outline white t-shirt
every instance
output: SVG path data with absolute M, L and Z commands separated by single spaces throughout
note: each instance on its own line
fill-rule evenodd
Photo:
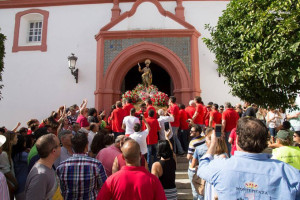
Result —
M 268 123 L 269 128 L 275 128 L 276 127 L 276 123 L 278 115 L 273 112 L 269 111 L 267 115 L 268 115 L 268 119 L 270 120 Z
M 123 125 L 124 123 L 126 127 L 125 134 L 131 135 L 130 134 L 134 133 L 134 132 L 133 128 L 136 123 L 140 123 L 140 121 L 137 117 L 133 116 L 126 116 L 123 120 Z
M 95 133 L 91 131 L 89 131 L 88 136 L 88 150 L 90 151 L 91 150 L 91 146 L 93 139 L 96 134 L 97 133 Z
M 174 117 L 170 116 L 160 116 L 158 119 L 158 120 L 160 127 L 159 136 L 159 140 L 166 140 L 164 130 L 165 132 L 165 128 L 164 123 L 166 122 L 174 122 Z M 170 140 L 173 136 L 172 128 L 171 127 L 170 123 L 169 123 L 169 127 L 171 131 L 171 133 L 169 137 Z
M 136 132 L 132 133 L 129 137 L 136 141 L 140 146 L 141 152 L 143 155 L 147 153 L 147 146 L 146 139 L 149 133 L 148 129 L 145 130 L 140 132 Z

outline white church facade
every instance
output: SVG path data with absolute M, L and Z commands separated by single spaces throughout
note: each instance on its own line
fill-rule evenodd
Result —
M 212 100 L 220 105 L 229 100 L 233 104 L 241 102 L 229 93 L 230 89 L 224 82 L 224 77 L 219 77 L 213 55 L 202 41 L 202 37 L 210 37 L 209 32 L 204 28 L 205 24 L 215 25 L 229 1 L 216 1 L 204 0 L 184 1 L 180 0 L 174 1 L 142 0 L 133 1 L 81 0 L 7 0 L 0 2 L 0 24 L 1 32 L 6 36 L 3 81 L 4 87 L 2 91 L 3 98 L 0 102 L 0 125 L 4 125 L 8 128 L 12 128 L 18 121 L 22 122 L 22 126 L 26 126 L 25 122 L 31 118 L 44 119 L 54 110 L 64 104 L 68 106 L 81 103 L 84 98 L 88 99 L 88 107 L 95 107 L 99 110 L 109 111 L 112 104 L 121 98 L 121 94 L 140 81 L 140 75 L 137 71 L 137 63 L 143 63 L 146 58 L 151 59 L 151 68 L 153 75 L 153 84 L 169 95 L 175 95 L 180 103 L 187 104 L 190 99 L 197 95 L 201 96 L 205 104 Z M 79 71 L 78 84 L 68 68 L 68 57 L 72 52 L 78 57 L 76 67 Z

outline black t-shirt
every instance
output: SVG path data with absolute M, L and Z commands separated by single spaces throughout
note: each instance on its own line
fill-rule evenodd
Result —
M 159 162 L 161 165 L 163 170 L 163 174 L 159 179 L 164 189 L 169 189 L 176 188 L 175 181 L 176 161 L 172 158 L 169 159 L 171 160 L 159 160 Z

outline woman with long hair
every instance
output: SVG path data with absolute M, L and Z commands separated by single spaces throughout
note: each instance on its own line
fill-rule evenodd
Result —
M 14 198 L 14 194 L 16 191 L 18 187 L 18 183 L 15 177 L 13 161 L 11 155 L 12 157 L 12 146 L 16 144 L 18 139 L 16 133 L 11 131 L 7 131 L 3 134 L 6 138 L 6 141 L 3 146 L 3 151 L 0 156 L 0 171 L 5 175 L 7 182 L 9 190 L 10 195 L 10 199 L 13 200 Z
M 24 136 L 22 135 L 17 135 L 18 139 L 18 140 L 17 144 L 13 146 L 12 151 L 12 160 L 13 158 L 15 176 L 18 182 L 19 186 L 18 190 L 16 192 L 16 200 L 21 200 L 25 199 L 25 191 L 24 193 L 25 185 L 28 173 L 28 166 L 27 164 L 28 152 L 26 152 L 27 148 L 26 147 L 26 141 Z
M 227 159 L 228 157 L 228 151 L 226 143 L 224 138 L 218 138 L 216 148 L 214 155 L 214 159 Z M 204 200 L 213 200 L 218 199 L 217 194 L 214 188 L 215 187 L 207 182 L 205 184 Z M 208 147 L 209 149 L 211 142 L 211 136 L 214 130 L 212 129 L 209 130 L 208 129 L 205 136 L 207 148 Z
M 177 191 L 175 183 L 176 160 L 176 156 L 173 152 L 171 143 L 168 138 L 168 134 L 170 134 L 170 129 L 166 135 L 166 139 L 168 140 L 161 140 L 158 142 L 157 149 L 157 154 L 160 158 L 160 160 L 156 162 L 152 165 L 151 173 L 158 177 L 164 189 L 167 199 L 168 200 L 176 200 L 177 198 Z

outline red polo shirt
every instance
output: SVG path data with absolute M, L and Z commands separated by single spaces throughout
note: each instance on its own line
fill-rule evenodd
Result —
M 123 110 L 125 111 L 125 116 L 129 116 L 130 114 L 130 110 L 135 107 L 130 103 L 127 103 L 127 104 L 123 106 Z
M 192 106 L 189 106 L 185 108 L 185 110 L 189 119 L 191 119 L 193 116 L 196 110 L 196 108 Z
M 140 199 L 145 200 L 167 200 L 165 194 L 164 190 L 158 178 L 154 175 L 150 173 L 143 167 L 128 166 L 124 166 L 119 171 L 112 175 L 105 181 L 98 194 L 97 200 L 136 200 Z
M 209 121 L 210 115 L 212 111 L 213 110 L 209 109 L 211 110 L 207 109 L 207 112 L 204 119 L 205 126 L 208 127 L 209 125 Z
M 180 126 L 179 126 L 181 130 L 186 130 L 190 127 L 188 127 L 187 119 L 188 119 L 186 111 L 184 109 L 180 109 L 179 112 L 179 116 Z
M 77 119 L 76 121 L 80 126 L 81 127 L 88 127 L 89 125 L 89 121 L 88 123 L 87 118 L 80 114 Z
M 111 114 L 111 119 L 112 131 L 115 132 L 125 132 L 122 128 L 123 118 L 124 120 L 125 115 L 124 110 L 121 108 L 116 108 L 116 110 L 115 108 Z
M 210 114 L 210 117 L 213 117 L 212 126 L 213 127 L 215 127 L 215 124 L 221 124 L 222 122 L 222 114 L 220 112 L 216 111 L 212 111 Z
M 203 104 L 196 104 L 196 112 L 198 113 L 195 119 L 194 118 L 194 123 L 197 124 L 204 125 L 204 109 L 202 105 Z
M 150 127 L 150 131 L 147 137 L 147 145 L 157 144 L 158 140 L 158 132 L 160 129 L 159 123 L 157 119 L 153 117 L 150 117 L 146 118 L 146 120 L 147 122 L 151 128 Z
M 236 128 L 238 119 L 239 119 L 239 116 L 237 112 L 232 108 L 229 108 L 225 110 L 222 114 L 222 120 L 226 120 L 225 132 L 229 132 L 234 128 Z
M 156 110 L 152 105 L 148 105 L 148 106 L 145 113 L 144 114 L 145 118 L 149 117 L 148 116 L 149 109 L 150 111 L 151 109 L 155 111 L 154 115 L 154 119 L 155 117 L 157 120 L 157 115 Z
M 172 114 L 174 117 L 174 122 L 170 122 L 171 126 L 174 127 L 179 127 L 180 125 L 180 123 L 179 116 L 180 118 L 179 113 L 179 108 L 176 103 L 174 104 L 173 104 L 169 107 L 168 112 Z

